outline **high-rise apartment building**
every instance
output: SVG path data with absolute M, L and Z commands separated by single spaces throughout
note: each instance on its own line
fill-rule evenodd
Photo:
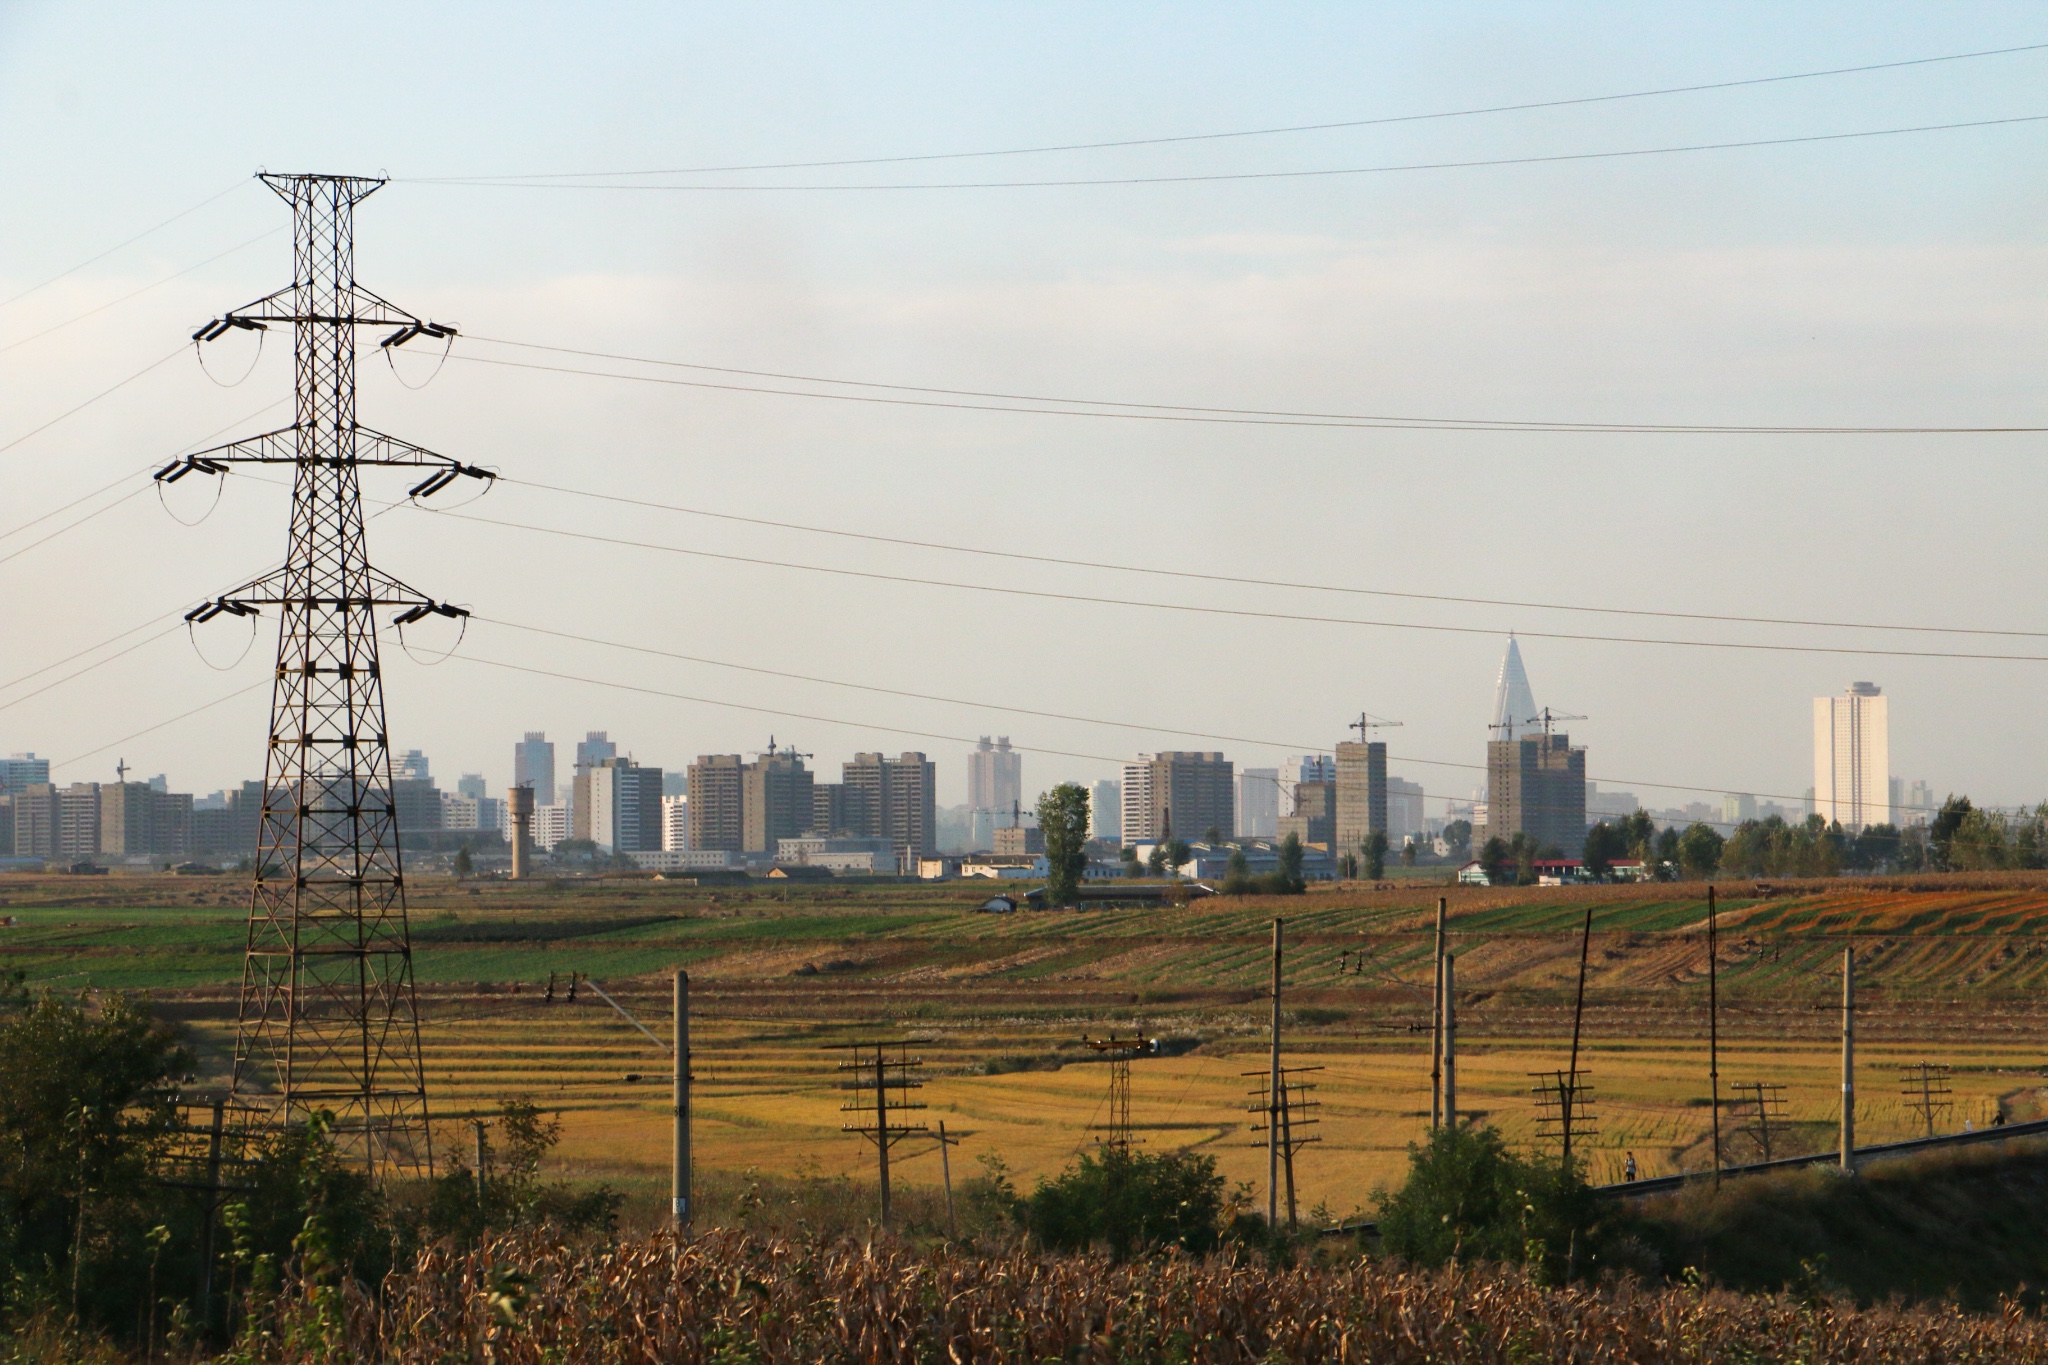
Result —
M 1278 835 L 1283 840 L 1291 834 L 1303 843 L 1336 852 L 1337 802 L 1337 783 L 1333 780 L 1311 780 L 1295 783 L 1293 797 L 1294 809 L 1278 821 Z
M 1008 736 L 997 737 L 993 744 L 988 736 L 982 736 L 968 758 L 968 804 L 971 809 L 994 813 L 998 827 L 1015 823 L 1015 814 L 1020 808 L 1022 795 L 1021 754 L 1013 750 Z
M 1758 819 L 1757 802 L 1754 795 L 1741 793 L 1725 793 L 1722 799 L 1721 808 L 1721 823 L 1731 831 L 1740 824 Z
M 464 773 L 458 779 L 456 794 L 469 799 L 478 799 L 487 796 L 486 782 L 483 775 L 474 773 Z
M 1888 702 L 1877 685 L 1862 680 L 1851 684 L 1845 694 L 1814 699 L 1814 810 L 1831 823 L 1839 823 L 1846 832 L 1855 833 L 1871 825 L 1890 822 L 1888 730 Z
M 31 785 L 50 782 L 50 761 L 30 753 L 16 753 L 0 759 L 0 793 L 21 792 Z
M 580 839 L 594 839 L 592 812 L 588 789 L 588 773 L 593 765 L 618 757 L 616 746 L 604 731 L 591 731 L 576 745 L 576 757 L 571 787 L 571 814 L 573 837 Z
M 610 757 L 597 760 L 588 767 L 586 775 L 592 839 L 602 851 L 621 853 L 660 851 L 663 840 L 661 799 L 662 769 L 636 764 L 629 758 Z
M 1940 800 L 1927 782 L 1916 780 L 1908 785 L 1904 808 L 1896 813 L 1895 823 L 1901 825 L 1930 823 L 1938 811 Z
M 1098 839 L 1121 840 L 1122 803 L 1120 783 L 1105 779 L 1094 782 L 1091 799 L 1091 836 Z
M 524 738 L 514 746 L 513 785 L 533 787 L 536 806 L 554 802 L 556 781 L 555 746 L 547 739 L 544 731 L 524 732 Z
M 100 785 L 99 852 L 112 856 L 184 857 L 191 849 L 192 795 L 161 790 L 149 783 L 121 782 Z
M 1424 789 L 1420 784 L 1389 776 L 1386 785 L 1387 793 L 1388 831 L 1391 842 L 1397 847 L 1408 839 L 1422 836 L 1427 828 L 1424 810 Z
M 1338 851 L 1349 852 L 1357 850 L 1371 833 L 1389 833 L 1386 744 L 1380 741 L 1346 742 L 1336 745 L 1336 815 L 1335 838 Z
M 76 783 L 61 787 L 42 781 L 10 794 L 13 798 L 15 856 L 71 860 L 89 860 L 101 855 L 100 784 Z
M 572 837 L 572 824 L 570 808 L 560 804 L 535 806 L 531 836 L 534 847 L 542 851 L 551 851 L 557 844 Z
M 846 811 L 854 836 L 887 839 L 909 858 L 929 858 L 937 855 L 937 825 L 935 795 L 935 765 L 921 752 L 908 751 L 891 760 L 878 753 L 861 753 L 842 765 L 842 784 L 846 789 Z
M 742 851 L 745 830 L 742 785 L 743 760 L 739 754 L 702 755 L 688 768 L 689 820 L 688 846 L 691 851 Z
M 1277 836 L 1280 807 L 1280 770 L 1276 768 L 1246 768 L 1239 771 L 1237 779 L 1237 835 L 1244 838 L 1272 838 Z
M 1120 795 L 1120 821 L 1121 841 L 1124 848 L 1155 839 L 1151 755 L 1141 753 L 1136 762 L 1123 765 Z
M 662 799 L 662 848 L 667 851 L 686 851 L 689 847 L 689 798 L 684 795 L 663 795 Z M 665 774 L 664 791 L 667 787 L 666 778 L 674 774 Z
M 742 769 L 742 852 L 774 854 L 781 839 L 800 836 L 812 827 L 814 776 L 805 766 L 800 754 L 773 751 L 761 754 Z
M 432 781 L 429 759 L 420 749 L 413 749 L 404 752 L 395 762 L 394 779 L 415 781 L 424 783 Z
M 1203 839 L 1213 829 L 1221 837 L 1236 830 L 1235 766 L 1216 751 L 1165 751 L 1151 755 L 1141 755 L 1137 764 L 1125 764 L 1123 823 L 1126 844 L 1159 840 L 1170 836 L 1192 841 Z
M 400 835 L 439 832 L 443 827 L 443 800 L 441 791 L 430 779 L 422 776 L 398 776 L 392 780 L 392 798 Z M 414 771 L 424 773 L 426 769 L 423 761 Z
M 1488 743 L 1489 788 L 1485 837 L 1511 840 L 1516 834 L 1527 834 L 1535 841 L 1539 855 L 1553 851 L 1565 857 L 1577 856 L 1583 847 L 1586 831 L 1585 748 L 1572 748 L 1567 734 L 1538 732 L 1510 740 L 1495 740 Z
M 575 766 L 580 769 L 589 767 L 604 760 L 617 757 L 617 745 L 609 739 L 607 731 L 588 731 L 584 740 L 578 742 L 576 747 Z

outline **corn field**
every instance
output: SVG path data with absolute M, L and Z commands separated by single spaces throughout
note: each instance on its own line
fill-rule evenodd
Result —
M 301 1283 L 243 1343 L 243 1359 L 289 1365 L 316 1360 L 555 1365 L 706 1362 L 712 1365 L 915 1362 L 1372 1362 L 1376 1365 L 1472 1362 L 1806 1362 L 2048 1362 L 2048 1325 L 2011 1303 L 2001 1315 L 1969 1315 L 1951 1307 L 1869 1308 L 1687 1288 L 1546 1289 L 1511 1271 L 1470 1269 L 1418 1274 L 1366 1259 L 1328 1267 L 1275 1268 L 1254 1259 L 1162 1259 L 1118 1265 L 1101 1258 L 902 1250 L 844 1241 L 822 1244 L 719 1233 L 679 1243 L 665 1236 L 584 1250 L 527 1235 L 471 1250 L 430 1249 L 374 1296 Z

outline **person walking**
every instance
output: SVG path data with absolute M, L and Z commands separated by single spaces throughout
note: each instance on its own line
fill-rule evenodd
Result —
M 1637 1161 L 1633 1152 L 1629 1151 L 1626 1155 L 1624 1170 L 1624 1178 L 1626 1182 L 1635 1182 L 1638 1177 Z

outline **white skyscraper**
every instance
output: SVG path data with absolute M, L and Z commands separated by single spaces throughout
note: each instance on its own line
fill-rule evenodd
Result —
M 1122 765 L 1120 822 L 1122 843 L 1127 847 L 1153 839 L 1153 767 L 1149 755 L 1140 754 L 1138 762 Z
M 1540 728 L 1529 723 L 1537 714 L 1537 708 L 1515 638 L 1511 635 L 1498 673 L 1495 698 L 1488 738 L 1492 740 L 1512 740 Z
M 1244 768 L 1238 772 L 1238 835 L 1247 838 L 1271 838 L 1277 835 L 1279 815 L 1280 770 L 1276 768 Z
M 1888 702 L 1872 682 L 1854 682 L 1843 695 L 1814 699 L 1814 810 L 1824 818 L 1852 833 L 1874 824 L 1892 822 L 1889 801 Z
M 1091 805 L 1091 830 L 1093 837 L 1104 839 L 1120 839 L 1122 832 L 1122 792 L 1118 782 L 1104 779 L 1094 784 Z

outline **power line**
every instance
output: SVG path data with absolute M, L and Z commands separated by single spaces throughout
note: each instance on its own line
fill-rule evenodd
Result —
M 4 454 L 42 432 L 72 416 L 172 360 L 183 352 L 185 344 L 181 343 L 177 348 L 109 387 L 10 441 L 0 445 L 0 454 Z
M 1779 653 L 2048 663 L 2048 655 L 2018 655 L 1974 652 L 1721 641 L 1532 630 L 1395 621 L 1153 601 L 982 584 L 747 556 L 485 517 L 466 512 L 434 511 L 434 515 L 488 525 L 613 545 L 733 563 L 916 586 L 936 587 L 1035 599 L 1249 619 L 1498 637 L 1514 633 L 1530 638 L 1703 649 L 1726 649 Z
M 71 765 L 187 719 L 270 684 L 270 679 L 264 678 L 213 700 L 93 749 L 50 765 L 53 770 Z
M 971 745 L 977 741 L 969 737 L 794 711 L 676 692 L 606 679 L 590 677 L 490 659 L 470 654 L 456 654 L 454 658 L 471 663 L 548 678 L 698 704 L 785 718 Z M 1012 746 L 1027 752 L 1119 764 L 1125 760 L 1113 756 L 1032 746 Z
M 104 485 L 55 508 L 0 532 L 0 540 L 5 540 L 109 491 L 133 478 L 162 464 L 163 460 L 153 459 L 133 470 L 120 476 Z M 289 399 L 278 399 L 207 434 L 188 444 L 172 455 L 170 459 L 176 459 L 211 440 L 221 434 L 238 426 L 243 425 L 266 412 L 290 401 Z M 3 564 L 23 551 L 17 551 L 0 560 Z M 66 530 L 83 523 L 73 522 Z M 137 488 L 136 493 L 144 490 Z M 118 501 L 126 501 L 125 497 Z M 41 544 L 43 540 L 34 543 Z
M 2048 433 L 2048 426 L 1836 426 L 1616 423 L 1380 415 L 1228 408 L 1014 394 L 817 377 L 706 365 L 471 336 L 472 341 L 655 366 L 812 383 L 991 400 L 984 402 L 941 401 L 787 389 L 631 374 L 618 371 L 547 365 L 455 353 L 451 358 L 472 363 L 560 374 L 721 391 L 938 409 L 1181 423 L 1379 430 L 1486 432 L 1521 434 L 1740 435 L 1854 436 L 1871 435 L 2003 435 Z
M 989 158 L 1206 142 L 1349 129 L 1552 109 L 1758 86 L 1915 67 L 2040 51 L 2048 44 L 2031 44 L 1930 57 L 1618 93 L 1329 122 L 1203 133 L 973 151 L 771 163 L 733 164 L 648 170 L 536 173 L 444 178 L 441 183 L 571 179 L 830 168 Z
M 0 557 L 0 565 L 4 565 L 65 534 L 123 505 L 147 491 L 149 486 L 145 485 L 136 488 L 63 526 Z
M 223 189 L 172 216 L 21 292 L 0 301 L 1 310 L 98 262 L 172 224 L 185 218 L 246 185 L 248 179 L 242 178 Z
M 404 183 L 475 188 L 681 192 L 867 192 L 1055 188 L 1294 180 L 1382 174 L 1591 162 L 1665 155 L 1814 144 L 2048 122 L 2048 113 L 2020 116 L 1818 134 L 1569 153 L 1348 167 L 1142 176 L 1074 177 L 1042 180 L 768 184 L 716 183 L 644 184 L 551 181 L 527 179 L 487 181 L 413 176 Z
M 501 476 L 499 482 L 577 497 L 737 523 L 885 544 L 1034 563 L 1210 582 L 1445 603 L 1729 623 L 2048 639 L 2048 632 L 1788 618 L 1628 608 L 1412 592 L 1276 579 L 1266 579 L 1068 558 L 897 537 L 708 510 Z
M 283 230 L 279 228 L 268 231 L 189 266 L 162 277 L 152 282 L 40 331 L 0 346 L 0 353 L 7 352 L 49 335 L 133 299 L 275 235 Z

